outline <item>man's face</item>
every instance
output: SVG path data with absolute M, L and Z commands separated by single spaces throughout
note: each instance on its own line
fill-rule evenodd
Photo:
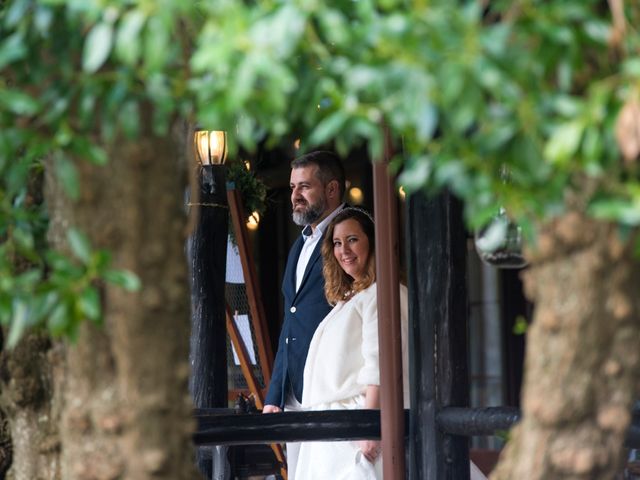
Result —
M 318 165 L 309 165 L 307 166 L 292 169 L 290 179 L 292 210 L 293 208 L 292 216 L 294 223 L 300 226 L 304 226 L 309 224 L 313 224 L 321 218 L 327 208 L 326 190 L 324 185 L 317 176 Z

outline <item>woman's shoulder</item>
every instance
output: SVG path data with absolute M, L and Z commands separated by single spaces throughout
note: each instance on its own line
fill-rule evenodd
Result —
M 377 286 L 375 281 L 370 286 L 359 292 L 351 299 L 353 300 L 358 299 L 358 302 L 366 302 L 377 301 Z M 408 291 L 407 286 L 401 283 L 399 286 L 401 302 L 406 302 L 408 297 Z
M 357 293 L 352 299 L 356 301 L 355 303 L 361 304 L 370 302 L 376 300 L 377 293 L 376 286 L 375 282 L 371 284 L 371 285 Z

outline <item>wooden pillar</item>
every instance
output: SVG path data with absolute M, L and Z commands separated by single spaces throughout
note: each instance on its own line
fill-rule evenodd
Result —
M 227 363 L 225 289 L 226 255 L 228 227 L 228 213 L 224 166 L 216 165 L 203 168 L 198 179 L 201 187 L 199 199 L 191 203 L 191 208 L 199 209 L 198 219 L 194 230 L 188 241 L 188 257 L 191 277 L 192 325 L 190 345 L 190 359 L 191 367 L 190 388 L 195 408 L 219 408 L 228 406 L 227 393 Z M 198 466 L 206 478 L 211 478 L 212 472 L 211 452 L 206 452 L 200 449 L 197 455 Z
M 441 408 L 449 406 L 468 406 L 467 337 L 466 256 L 466 239 L 460 203 L 448 193 L 444 193 L 427 200 L 422 193 L 410 196 L 407 216 L 409 309 L 409 343 L 411 402 L 409 445 L 409 479 L 414 480 L 464 480 L 469 478 L 468 438 L 445 434 L 437 427 L 436 416 Z
M 373 164 L 374 188 L 374 206 L 376 221 L 375 231 L 376 247 L 376 272 L 379 328 L 378 326 L 380 373 L 381 432 L 382 444 L 383 474 L 385 479 L 394 480 L 404 479 L 406 468 L 404 442 L 405 430 L 404 426 L 401 327 L 398 265 L 399 257 L 397 207 L 397 199 L 393 181 L 388 171 L 388 160 L 391 156 L 389 150 L 390 144 L 387 139 L 387 152 L 385 160 Z

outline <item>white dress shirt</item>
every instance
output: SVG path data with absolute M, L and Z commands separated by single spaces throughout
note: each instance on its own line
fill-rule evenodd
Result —
M 308 263 L 315 247 L 329 224 L 333 219 L 344 207 L 344 203 L 343 203 L 317 225 L 310 235 L 305 234 L 312 228 L 308 224 L 303 231 L 304 242 L 298 260 L 296 268 L 296 291 L 299 289 Z

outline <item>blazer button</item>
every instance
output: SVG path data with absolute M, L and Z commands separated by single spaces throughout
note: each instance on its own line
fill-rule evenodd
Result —
M 295 308 L 297 307 L 293 306 L 290 308 L 290 312 L 293 313 L 295 313 L 297 309 Z
M 285 340 L 285 343 L 288 344 L 289 343 L 289 339 L 288 336 Z

